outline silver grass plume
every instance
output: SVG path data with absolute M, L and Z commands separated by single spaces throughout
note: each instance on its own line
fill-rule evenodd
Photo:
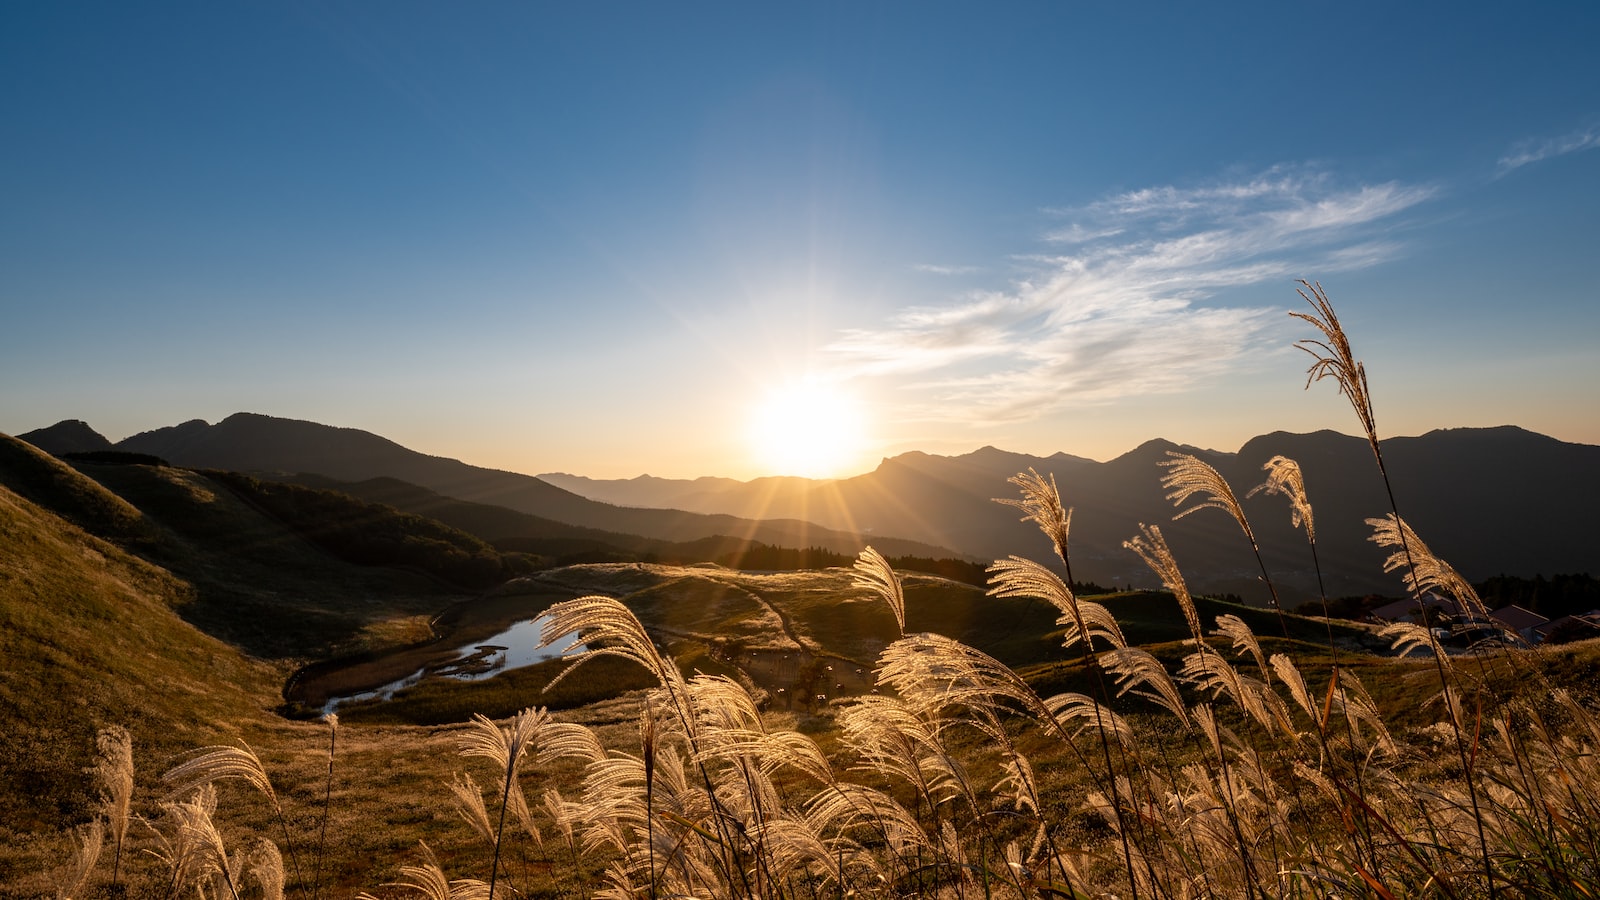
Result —
M 555 788 L 547 788 L 541 796 L 541 806 L 563 840 L 575 853 L 574 834 L 574 825 L 579 812 L 578 805 L 565 800 Z
M 102 850 L 105 836 L 105 825 L 101 819 L 97 818 L 73 831 L 74 854 L 72 862 L 60 880 L 56 896 L 57 900 L 77 900 L 84 895 Z
M 195 755 L 164 773 L 162 779 L 172 785 L 172 794 L 180 796 L 212 784 L 219 780 L 240 779 L 264 795 L 272 806 L 291 857 L 297 880 L 301 885 L 302 895 L 306 894 L 305 884 L 298 861 L 298 855 L 289 839 L 286 816 L 263 765 L 257 755 L 249 745 L 241 741 L 242 747 L 220 745 L 201 748 Z
M 211 873 L 209 896 L 217 898 L 228 896 L 240 900 L 240 893 L 243 889 L 244 866 L 246 861 L 246 854 L 241 849 L 226 857 L 225 865 Z M 199 892 L 203 899 L 208 893 L 203 885 Z
M 494 843 L 494 826 L 490 820 L 480 787 L 469 773 L 458 773 L 447 786 L 452 796 L 452 803 L 460 817 L 491 847 Z
M 1216 617 L 1217 631 L 1229 639 L 1237 654 L 1250 653 L 1265 679 L 1270 682 L 1270 671 L 1267 666 L 1266 660 L 1256 637 L 1248 625 L 1238 615 L 1226 614 Z
M 1232 750 L 1237 754 L 1245 753 L 1248 749 L 1245 743 L 1231 730 L 1217 721 L 1215 711 L 1210 703 L 1200 703 L 1191 708 L 1191 714 L 1198 725 L 1201 732 L 1206 735 L 1216 756 L 1220 759 L 1225 759 L 1225 750 Z
M 1120 716 L 1091 697 L 1076 693 L 1064 693 L 1047 698 L 1043 704 L 1061 728 L 1066 729 L 1076 722 L 1081 722 L 1074 734 L 1089 730 L 1095 730 L 1109 739 L 1130 747 L 1135 737 L 1132 727 Z M 1118 793 L 1128 797 L 1133 795 L 1118 788 Z
M 426 843 L 419 841 L 423 859 L 421 865 L 408 865 L 400 867 L 400 873 L 407 881 L 389 882 L 385 886 L 410 890 L 422 894 L 426 900 L 487 900 L 490 886 L 476 879 L 449 880 L 440 867 L 436 857 Z M 364 892 L 357 895 L 357 900 L 379 900 L 371 894 Z
M 868 546 L 862 550 L 853 567 L 852 583 L 855 588 L 867 590 L 885 601 L 895 616 L 900 632 L 904 634 L 905 622 L 905 599 L 902 581 L 884 557 L 872 547 Z
M 878 683 L 892 689 L 912 708 L 932 712 L 944 707 L 960 705 L 1000 712 L 1007 708 L 1006 700 L 1048 723 L 1055 721 L 1032 688 L 1010 668 L 981 651 L 950 638 L 935 634 L 917 634 L 903 638 L 887 647 L 879 656 Z
M 605 847 L 625 853 L 633 841 L 628 831 L 645 832 L 646 824 L 643 760 L 628 754 L 616 753 L 587 767 L 584 774 L 581 816 L 590 829 L 585 835 L 585 851 Z M 656 777 L 664 786 L 675 781 L 672 775 L 677 755 L 667 746 L 657 751 Z M 683 811 L 665 800 L 657 800 L 658 806 L 682 816 Z M 668 789 L 662 793 L 677 796 L 678 790 Z M 595 829 L 604 825 L 604 833 Z
M 620 861 L 613 861 L 607 865 L 603 884 L 593 895 L 598 900 L 637 900 L 645 890 L 635 885 L 632 877 Z M 685 890 L 682 895 L 686 898 L 695 897 Z
M 680 696 L 683 679 L 675 665 L 663 657 L 637 617 L 621 602 L 605 596 L 591 595 L 555 604 L 544 613 L 549 617 L 542 629 L 539 648 L 549 647 L 564 635 L 574 635 L 569 644 L 560 650 L 564 654 L 587 643 L 589 648 L 578 655 L 573 664 L 562 671 L 544 690 L 552 688 L 588 661 L 603 656 L 616 656 L 631 660 L 647 669 L 662 686 Z
M 1393 756 L 1399 753 L 1399 748 L 1392 737 L 1375 702 L 1353 670 L 1341 669 L 1339 673 L 1339 688 L 1334 698 L 1360 728 L 1355 729 L 1351 738 L 1354 746 L 1364 754 Z M 1361 728 L 1371 732 L 1370 741 Z
M 1170 459 L 1157 463 L 1169 470 L 1161 479 L 1162 487 L 1169 489 L 1165 499 L 1172 500 L 1175 506 L 1181 506 L 1196 494 L 1202 495 L 1200 502 L 1175 514 L 1174 521 L 1205 508 L 1219 509 L 1231 515 L 1253 543 L 1254 537 L 1239 501 L 1228 483 L 1214 467 L 1195 456 L 1174 451 L 1166 451 Z
M 1114 615 L 1101 604 L 1078 599 L 1065 580 L 1049 569 L 1031 560 L 1013 556 L 1003 560 L 997 560 L 989 567 L 990 581 L 989 595 L 1004 598 L 1021 597 L 1043 599 L 1055 606 L 1063 614 L 1057 623 L 1068 626 L 1062 645 L 1069 648 L 1081 641 L 1092 651 L 1092 638 L 1099 637 L 1115 647 L 1125 647 L 1127 642 Z
M 781 770 L 797 771 L 822 784 L 832 783 L 835 779 L 829 762 L 816 742 L 806 735 L 792 731 L 768 731 L 757 728 L 740 728 L 719 733 L 702 755 L 706 760 L 753 762 L 762 774 L 769 777 Z M 849 712 L 848 706 L 840 718 Z
M 807 802 L 807 816 L 816 831 L 837 834 L 846 834 L 858 830 L 869 831 L 887 844 L 892 854 L 901 859 L 910 859 L 933 849 L 933 845 L 923 825 L 916 816 L 887 793 L 870 787 L 849 782 L 841 782 L 815 795 Z
M 1275 587 L 1267 573 L 1256 537 L 1232 488 L 1216 469 L 1193 455 L 1167 451 L 1170 460 L 1157 463 L 1170 471 L 1161 478 L 1161 485 L 1169 490 L 1165 497 L 1173 501 L 1175 506 L 1180 506 L 1197 494 L 1202 495 L 1200 502 L 1175 514 L 1174 521 L 1201 509 L 1216 508 L 1229 514 L 1243 531 L 1260 566 L 1262 578 L 1269 590 L 1273 607 L 1287 637 L 1287 626 L 1283 619 L 1281 605 Z
M 1384 548 L 1401 547 L 1384 560 L 1384 573 L 1406 568 L 1405 586 L 1420 599 L 1424 593 L 1431 591 L 1450 594 L 1473 617 L 1488 619 L 1487 609 L 1469 582 L 1444 561 L 1432 553 L 1407 523 L 1392 513 L 1382 518 L 1370 518 L 1364 521 L 1375 530 L 1369 540 Z
M 246 863 L 247 869 L 260 887 L 262 892 L 263 900 L 282 900 L 285 875 L 282 857 L 277 847 L 272 841 L 263 838 L 258 840 Z
M 167 894 L 171 897 L 188 890 L 196 878 L 197 851 L 192 847 L 193 835 L 190 829 L 184 827 L 185 821 L 195 813 L 191 807 L 198 807 L 207 817 L 215 809 L 215 787 L 206 783 L 181 802 L 169 801 L 161 803 L 162 816 L 157 825 L 140 818 L 152 833 L 156 846 L 144 851 L 164 865 L 167 871 Z
M 462 756 L 487 758 L 494 762 L 502 777 L 514 780 L 524 756 L 532 750 L 541 728 L 549 720 L 546 709 L 527 708 L 513 716 L 503 728 L 481 714 L 474 714 L 469 726 L 458 739 L 458 749 Z
M 1021 499 L 995 498 L 995 502 L 1021 509 L 1025 514 L 1022 521 L 1033 521 L 1051 541 L 1058 556 L 1070 567 L 1068 551 L 1068 538 L 1072 510 L 1063 506 L 1053 473 L 1047 480 L 1030 467 L 1026 474 L 1019 474 L 1008 479 L 1008 483 L 1018 487 L 1022 495 Z
M 503 729 L 481 714 L 475 714 L 468 729 L 459 739 L 459 752 L 464 756 L 484 757 L 493 761 L 499 769 L 498 777 L 503 778 L 500 819 L 494 835 L 494 851 L 487 896 L 492 900 L 497 877 L 505 820 L 508 812 L 513 812 L 524 827 L 537 838 L 517 776 L 522 759 L 531 751 L 542 726 L 549 718 L 546 710 L 529 708 L 517 713 Z
M 246 743 L 242 748 L 224 745 L 201 748 L 186 761 L 168 770 L 161 778 L 169 784 L 174 795 L 181 796 L 207 784 L 226 779 L 241 779 L 260 792 L 276 806 L 277 798 L 269 778 L 259 758 Z
M 1040 809 L 1038 783 L 1031 761 L 1016 748 L 1012 737 L 1003 724 L 992 718 L 979 722 L 979 730 L 986 734 L 995 746 L 1002 748 L 1003 752 L 1000 759 L 1001 775 L 992 788 L 993 792 L 1019 812 L 1027 812 L 1037 815 Z
M 181 802 L 162 804 L 162 809 L 174 823 L 175 836 L 167 845 L 168 854 L 164 857 L 173 872 L 174 892 L 181 893 L 186 885 L 198 885 L 207 879 L 221 878 L 233 896 L 237 898 L 237 889 L 232 878 L 232 866 L 221 836 L 213 821 L 216 799 L 213 786 L 207 782 Z
M 937 806 L 935 785 L 942 782 L 941 768 L 946 757 L 939 743 L 931 716 L 926 716 L 899 697 L 883 695 L 865 695 L 843 708 L 837 718 L 841 741 L 860 761 L 858 770 L 890 776 L 910 785 L 933 806 Z
M 131 817 L 131 801 L 134 785 L 134 767 L 130 733 L 122 726 L 110 726 L 99 731 L 96 738 L 97 758 L 94 773 L 98 783 L 103 814 L 107 821 L 114 844 L 113 883 L 119 880 L 121 851 Z
M 1408 622 L 1395 622 L 1383 627 L 1379 632 L 1379 637 L 1390 641 L 1392 650 L 1402 657 L 1409 655 L 1414 651 L 1424 650 L 1442 661 L 1447 669 L 1451 668 L 1448 655 L 1430 628 Z
M 1308 540 L 1315 541 L 1314 518 L 1305 489 L 1302 470 L 1296 461 L 1286 456 L 1276 455 L 1262 465 L 1268 473 L 1267 480 L 1248 491 L 1245 498 L 1253 497 L 1259 493 L 1284 495 L 1290 504 L 1292 527 L 1304 527 Z
M 587 727 L 577 724 L 550 721 L 542 724 L 538 743 L 537 764 L 547 765 L 558 760 L 572 758 L 587 764 L 605 757 L 606 752 L 598 737 Z
M 691 704 L 699 721 L 712 741 L 718 732 L 759 729 L 764 726 L 754 698 L 741 683 L 730 677 L 701 674 L 689 681 L 689 693 Z
M 1129 693 L 1151 700 L 1173 714 L 1188 728 L 1190 724 L 1180 691 L 1160 661 L 1147 651 L 1136 647 L 1128 647 L 1105 652 L 1100 658 L 1101 667 L 1118 679 L 1118 698 Z
M 762 843 L 770 851 L 772 868 L 777 875 L 798 875 L 803 876 L 821 874 L 825 883 L 830 881 L 841 886 L 846 882 L 841 862 L 842 849 L 853 842 L 827 841 L 806 816 L 787 813 L 765 822 L 762 829 Z M 858 851 L 857 847 L 851 846 L 853 858 Z
M 1292 660 L 1284 654 L 1273 654 L 1269 660 L 1279 681 L 1285 685 L 1294 701 L 1309 718 L 1315 723 L 1321 724 L 1321 713 L 1311 697 L 1303 676 Z
M 1264 683 L 1241 674 L 1219 654 L 1202 652 L 1186 655 L 1179 675 L 1203 691 L 1209 691 L 1214 698 L 1225 695 L 1264 727 L 1270 729 L 1274 722 L 1273 713 L 1269 711 L 1267 697 L 1270 693 Z
M 1348 339 L 1321 284 L 1300 280 L 1299 295 L 1315 309 L 1315 313 L 1291 312 L 1291 316 L 1310 324 L 1323 334 L 1323 340 L 1309 339 L 1296 342 L 1295 346 L 1312 356 L 1313 362 L 1308 370 L 1307 389 L 1314 382 L 1333 377 L 1340 393 L 1347 397 L 1362 424 L 1372 450 L 1381 459 L 1374 414 L 1364 365 L 1355 358 Z
M 1197 610 L 1182 574 L 1158 526 L 1139 524 L 1141 534 L 1123 543 L 1124 547 L 1137 553 L 1146 564 L 1160 579 L 1164 587 L 1175 596 L 1183 612 L 1194 642 L 1204 646 L 1204 634 Z

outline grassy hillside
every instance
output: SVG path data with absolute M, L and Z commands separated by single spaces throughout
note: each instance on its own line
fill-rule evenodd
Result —
M 689 541 L 669 541 L 566 524 L 497 505 L 459 500 L 394 478 L 377 478 L 349 483 L 317 475 L 298 474 L 280 478 L 283 482 L 340 493 L 430 519 L 475 536 L 504 552 L 537 556 L 543 565 L 555 567 L 592 563 L 640 562 L 676 565 L 711 562 L 737 569 L 788 570 L 848 566 L 856 554 L 838 552 L 819 547 L 778 547 L 745 538 L 717 535 Z M 982 565 L 959 559 L 923 557 L 896 557 L 897 566 L 946 573 L 970 579 Z M 244 476 L 229 477 L 251 481 Z
M 0 672 L 0 746 L 0 832 L 60 827 L 85 817 L 89 800 L 80 772 L 90 762 L 96 728 L 115 723 L 131 728 L 140 744 L 159 755 L 234 734 L 251 721 L 264 718 L 277 701 L 280 672 L 187 625 L 180 614 L 195 598 L 188 584 L 49 513 L 6 487 L 0 491 L 0 656 L 6 661 Z
M 414 569 L 469 590 L 487 589 L 532 569 L 532 560 L 500 553 L 483 540 L 436 520 L 375 503 L 367 503 L 338 491 L 314 489 L 284 482 L 264 481 L 239 473 L 208 471 L 204 474 L 327 552 L 353 564 Z
M 16 493 L 60 515 L 91 534 L 124 545 L 150 546 L 157 541 L 159 528 L 147 521 L 139 510 L 98 483 L 29 444 L 11 436 L 0 434 L 0 481 Z
M 204 631 L 264 658 L 300 660 L 365 646 L 375 639 L 368 627 L 405 615 L 431 615 L 465 593 L 423 573 L 384 567 L 355 565 L 332 554 L 302 532 L 246 500 L 224 484 L 201 473 L 174 467 L 78 463 L 78 469 L 139 512 L 154 537 L 130 548 L 147 561 L 171 571 L 191 587 L 194 599 L 182 609 L 184 618 Z

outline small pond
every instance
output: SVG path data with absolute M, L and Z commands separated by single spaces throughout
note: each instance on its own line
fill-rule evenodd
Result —
M 538 647 L 544 625 L 550 620 L 550 616 L 540 616 L 536 619 L 519 621 L 505 630 L 484 639 L 474 640 L 456 648 L 448 658 L 432 661 L 403 677 L 374 688 L 347 695 L 331 697 L 322 705 L 322 713 L 336 712 L 342 704 L 371 700 L 388 700 L 400 691 L 431 677 L 444 678 L 470 682 L 488 679 L 502 672 L 558 658 L 575 636 L 567 635 L 542 648 Z M 576 654 L 587 648 L 579 644 L 571 651 Z

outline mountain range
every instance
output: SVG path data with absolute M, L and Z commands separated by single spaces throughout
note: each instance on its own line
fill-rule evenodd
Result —
M 723 514 L 704 514 L 665 509 L 620 507 L 582 497 L 529 475 L 474 466 L 452 459 L 418 453 L 368 431 L 240 412 L 212 425 L 199 419 L 134 435 L 113 444 L 84 423 L 73 419 L 16 437 L 55 455 L 79 452 L 112 451 L 157 457 L 177 466 L 231 470 L 330 487 L 330 482 L 358 483 L 374 479 L 393 479 L 455 500 L 495 506 L 582 530 L 572 537 L 588 539 L 610 535 L 682 543 L 719 536 L 786 547 L 820 547 L 853 555 L 865 545 L 865 536 L 816 526 L 810 522 L 767 517 L 759 521 Z M 891 538 L 879 549 L 890 555 L 953 556 L 953 549 Z M 525 536 L 531 523 L 519 518 L 508 534 L 478 535 L 487 539 Z
M 318 487 L 388 478 L 455 500 L 505 509 L 572 526 L 680 542 L 721 535 L 791 547 L 822 546 L 844 553 L 866 540 L 889 555 L 960 555 L 985 561 L 1013 554 L 1043 559 L 1051 548 L 1017 510 L 992 500 L 1017 496 L 1007 479 L 1030 469 L 1056 479 L 1066 504 L 1075 508 L 1072 529 L 1073 576 L 1110 585 L 1154 585 L 1155 579 L 1123 544 L 1143 523 L 1160 524 L 1192 588 L 1265 599 L 1256 561 L 1238 525 L 1223 512 L 1206 509 L 1172 522 L 1175 511 L 1159 481 L 1170 453 L 1191 453 L 1217 468 L 1241 497 L 1264 478 L 1262 463 L 1278 454 L 1300 462 L 1315 515 L 1318 558 L 1327 595 L 1402 592 L 1399 576 L 1381 571 L 1385 552 L 1369 542 L 1365 519 L 1385 515 L 1390 505 L 1366 440 L 1331 432 L 1263 434 L 1230 454 L 1154 440 L 1103 463 L 1062 453 L 1042 458 L 988 447 L 956 457 L 913 452 L 886 459 L 872 472 L 835 482 L 773 477 L 744 482 L 724 478 L 596 480 L 552 472 L 537 478 L 425 455 L 364 431 L 241 413 L 213 425 L 197 420 L 110 443 L 81 422 L 67 422 L 18 436 L 51 453 L 109 450 L 155 455 L 178 465 L 322 477 Z M 1526 575 L 1600 569 L 1600 529 L 1594 518 L 1600 491 L 1589 474 L 1600 469 L 1600 447 L 1568 443 L 1511 426 L 1442 430 L 1383 442 L 1399 510 L 1434 551 L 1473 581 L 1501 573 Z M 1319 582 L 1303 532 L 1292 528 L 1284 499 L 1262 495 L 1242 500 L 1270 572 L 1286 602 L 1316 597 Z M 410 497 L 415 504 L 449 505 L 389 483 L 365 486 L 366 500 Z

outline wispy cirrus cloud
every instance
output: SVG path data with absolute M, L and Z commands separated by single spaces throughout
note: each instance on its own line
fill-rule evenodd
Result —
M 1531 139 L 1520 142 L 1498 161 L 1502 173 L 1551 158 L 1592 149 L 1600 148 L 1600 124 L 1591 126 L 1555 138 Z
M 1238 369 L 1261 348 L 1284 317 L 1280 308 L 1205 305 L 1206 300 L 1229 288 L 1372 265 L 1397 255 L 1401 246 L 1394 234 L 1398 216 L 1432 196 L 1430 187 L 1396 183 L 1343 185 L 1316 171 L 1277 169 L 1252 177 L 1192 187 L 1161 186 L 1113 195 L 1079 208 L 1050 211 L 1068 222 L 1044 234 L 1045 241 L 1069 247 L 1071 252 L 1015 258 L 1030 274 L 1007 291 L 981 292 L 947 304 L 902 308 L 880 327 L 846 330 L 829 348 L 839 363 L 854 374 L 896 377 L 923 398 L 915 418 L 987 424 L 1027 421 L 1063 407 L 1102 404 L 1133 395 L 1178 392 Z
M 917 264 L 911 267 L 915 271 L 930 274 L 946 276 L 953 276 L 973 274 L 981 271 L 980 267 L 965 265 Z

